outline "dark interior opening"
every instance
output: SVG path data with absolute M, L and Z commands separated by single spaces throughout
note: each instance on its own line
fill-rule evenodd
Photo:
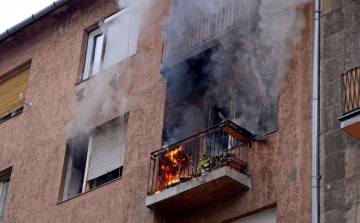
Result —
M 242 50 L 246 56 L 247 49 L 243 42 L 237 38 L 233 38 L 215 46 L 166 70 L 164 74 L 167 78 L 167 89 L 165 115 L 165 122 L 163 134 L 163 144 L 168 145 L 174 143 L 208 128 L 217 124 L 227 119 L 254 133 L 259 133 L 264 134 L 278 127 L 279 97 L 267 96 L 261 96 L 258 82 L 255 76 L 248 71 L 245 66 L 250 66 L 250 59 L 246 57 L 241 57 Z M 269 102 L 264 105 L 264 101 Z
M 114 170 L 97 178 L 90 181 L 90 189 L 92 189 L 102 185 L 106 183 L 116 179 L 122 176 L 123 168 L 123 166 L 121 166 L 121 167 Z

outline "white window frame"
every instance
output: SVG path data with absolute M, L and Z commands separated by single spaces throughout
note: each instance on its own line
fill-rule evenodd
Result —
M 86 163 L 85 172 L 83 180 L 82 193 L 83 193 L 89 190 L 90 188 L 90 182 L 88 179 L 89 168 L 91 156 L 93 145 L 93 137 L 95 133 L 95 132 L 90 135 L 89 140 L 87 151 L 87 158 Z M 122 123 L 126 121 L 126 125 L 128 125 L 128 117 L 124 116 L 121 120 L 114 123 L 104 128 L 108 128 L 113 125 L 120 124 L 121 124 L 123 128 L 125 124 L 124 123 Z M 126 144 L 124 150 L 124 154 L 126 151 Z M 126 134 L 127 135 L 127 132 L 126 130 Z M 99 131 L 101 131 L 100 129 Z M 126 136 L 126 138 L 128 137 Z M 121 169 L 121 166 L 120 167 Z M 120 177 L 121 179 L 121 176 Z
M 5 186 L 4 182 L 9 180 L 10 182 L 11 172 L 7 173 L 6 173 L 2 175 L 0 176 L 1 179 L 1 177 L 2 176 L 7 176 L 5 178 L 1 180 L 0 181 L 0 199 L 4 196 L 3 195 L 2 192 L 3 194 L 4 184 Z M 1 212 L 2 207 L 5 211 L 6 203 L 6 199 L 3 207 L 1 205 L 1 203 L 4 201 L 0 200 L 0 212 Z M 8 189 L 6 193 L 8 194 Z M 1 222 L 2 222 L 1 218 L 0 221 Z M 10 175 L 8 176 L 5 175 Z
M 95 42 L 95 37 L 98 36 L 103 35 L 102 51 L 103 51 L 104 42 L 105 38 L 104 34 L 104 29 L 102 28 L 97 28 L 89 33 L 88 38 L 87 49 L 86 54 L 86 58 L 84 72 L 84 76 L 83 78 L 84 80 L 96 74 L 96 73 L 92 75 L 90 74 L 91 68 L 92 67 L 91 62 L 93 55 L 95 52 L 94 46 Z M 103 52 L 102 53 L 101 51 L 100 68 L 99 70 L 101 71 L 102 66 L 102 62 Z
M 101 57 L 99 72 L 101 72 L 104 68 L 104 60 L 106 60 L 106 54 L 107 30 L 106 25 L 113 20 L 126 13 L 132 10 L 133 7 L 129 7 L 122 10 L 110 16 L 104 20 L 104 25 L 92 31 L 88 35 L 88 41 L 86 50 L 84 70 L 83 76 L 83 80 L 87 79 L 92 76 L 96 75 L 97 73 L 91 75 L 91 61 L 93 56 L 94 50 L 94 41 L 95 37 L 99 35 L 103 35 L 103 39 Z M 139 25 L 137 21 L 132 21 L 132 14 L 130 14 L 130 30 L 124 30 L 129 33 L 129 40 L 124 44 L 128 45 L 127 54 L 127 58 L 131 57 L 132 55 L 136 54 L 137 48 L 137 42 Z M 131 41 L 132 39 L 136 39 L 136 44 Z M 115 63 L 116 64 L 124 60 L 122 60 Z M 131 53 L 129 48 L 132 48 Z M 113 66 L 112 64 L 107 67 Z

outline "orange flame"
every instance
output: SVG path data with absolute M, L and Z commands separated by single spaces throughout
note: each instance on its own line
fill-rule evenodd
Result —
M 188 164 L 188 157 L 184 154 L 181 152 L 185 149 L 181 146 L 171 151 L 169 151 L 167 147 L 168 152 L 164 155 L 165 161 L 160 167 L 162 175 L 160 184 L 162 185 L 159 190 L 155 192 L 155 194 L 160 193 L 162 189 L 166 187 L 180 182 L 180 178 L 186 178 L 190 177 L 185 174 L 180 174 L 182 168 Z

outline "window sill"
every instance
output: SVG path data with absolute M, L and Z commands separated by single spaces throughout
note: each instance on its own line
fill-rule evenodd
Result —
M 76 83 L 75 82 L 75 86 L 76 86 L 90 79 L 96 75 L 92 75 L 94 76 L 91 76 L 85 79 L 83 79 L 80 81 Z
M 82 195 L 90 192 L 98 188 L 102 187 L 118 180 L 122 178 L 120 177 L 119 177 L 115 179 L 103 184 L 99 186 L 94 188 L 82 193 L 76 195 L 72 197 L 66 199 L 57 203 L 57 205 L 58 205 L 65 202 L 73 199 Z

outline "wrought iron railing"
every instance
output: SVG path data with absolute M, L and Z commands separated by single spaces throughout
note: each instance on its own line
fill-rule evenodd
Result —
M 212 2 L 214 7 L 210 11 L 207 6 L 205 10 L 194 10 L 181 18 L 181 19 L 176 21 L 164 27 L 164 36 L 163 49 L 162 62 L 166 62 L 167 60 L 193 48 L 231 29 L 236 26 L 236 21 L 240 18 L 242 9 L 242 0 L 208 0 Z
M 224 122 L 167 147 L 151 153 L 148 183 L 148 195 L 152 195 L 165 189 L 201 176 L 206 173 L 214 170 L 223 166 L 228 166 L 240 172 L 247 174 L 248 160 L 248 151 L 251 146 L 253 135 L 249 132 L 230 121 L 224 121 Z
M 349 70 L 343 73 L 342 73 L 341 77 L 342 89 L 342 109 L 343 115 L 345 115 L 360 109 L 360 87 L 359 89 L 360 83 L 360 67 L 356 67 Z

